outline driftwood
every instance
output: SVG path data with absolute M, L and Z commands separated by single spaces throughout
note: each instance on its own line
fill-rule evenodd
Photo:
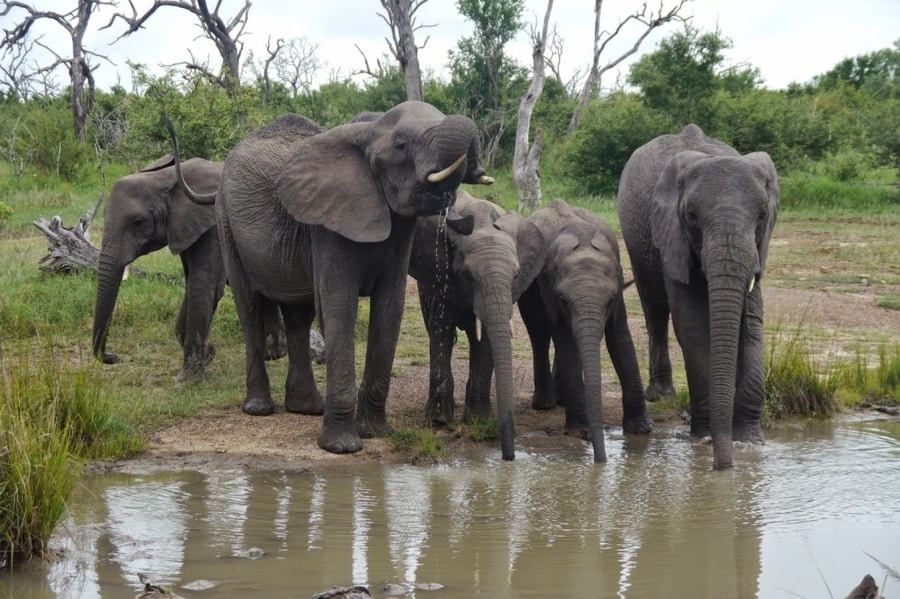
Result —
M 60 216 L 54 216 L 49 222 L 43 218 L 33 221 L 34 225 L 48 237 L 48 254 L 39 261 L 41 271 L 57 274 L 68 274 L 85 270 L 97 271 L 100 249 L 93 245 L 89 238 L 89 229 L 96 212 L 103 200 L 103 194 L 100 194 L 94 207 L 80 218 L 78 224 L 70 228 L 63 226 Z

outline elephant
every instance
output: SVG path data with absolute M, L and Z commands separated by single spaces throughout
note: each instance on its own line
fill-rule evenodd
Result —
M 104 226 L 98 266 L 98 277 L 93 324 L 92 341 L 94 355 L 107 365 L 117 363 L 120 357 L 106 351 L 109 328 L 125 268 L 139 257 L 166 247 L 181 259 L 185 280 L 185 293 L 175 325 L 176 337 L 183 350 L 183 366 L 175 381 L 183 382 L 199 377 L 215 354 L 215 347 L 207 342 L 212 317 L 222 296 L 226 280 L 213 207 L 199 205 L 189 200 L 177 183 L 173 155 L 167 155 L 136 172 L 115 181 L 104 208 Z M 183 176 L 192 186 L 204 191 L 217 189 L 223 164 L 193 157 L 182 165 Z M 283 330 L 278 313 L 270 308 L 267 312 L 268 359 L 277 358 L 286 352 Z
M 691 435 L 698 438 L 712 436 L 714 469 L 733 468 L 733 440 L 764 443 L 760 422 L 764 394 L 763 299 L 760 285 L 779 205 L 778 179 L 774 164 L 766 152 L 743 154 L 719 140 L 706 136 L 698 126 L 689 123 L 680 133 L 660 136 L 638 148 L 628 160 L 621 176 L 618 194 L 618 214 L 645 317 L 650 347 L 650 377 L 647 396 L 651 401 L 674 393 L 668 347 L 668 322 L 671 311 L 672 324 L 683 353 L 691 404 Z
M 588 210 L 570 205 L 561 199 L 554 199 L 549 206 L 535 211 L 528 219 L 539 229 L 545 241 L 546 258 L 541 271 L 519 300 L 518 307 L 532 344 L 535 388 L 531 406 L 536 409 L 549 409 L 559 404 L 566 405 L 565 429 L 570 432 L 585 431 L 592 444 L 594 463 L 606 462 L 602 409 L 600 346 L 605 337 L 608 352 L 622 387 L 623 429 L 625 433 L 646 434 L 652 431 L 653 424 L 647 410 L 637 355 L 629 328 L 623 293 L 625 284 L 616 235 L 606 222 Z M 554 366 L 551 372 L 549 349 L 552 340 L 554 348 Z
M 430 341 L 430 380 L 426 416 L 434 423 L 443 424 L 452 422 L 454 414 L 454 384 L 451 363 L 456 328 L 463 330 L 469 339 L 469 373 L 466 387 L 464 420 L 491 415 L 490 390 L 492 374 L 496 368 L 496 395 L 501 434 L 502 456 L 508 460 L 514 459 L 513 439 L 514 435 L 513 411 L 514 395 L 511 332 L 510 321 L 515 303 L 541 270 L 545 254 L 543 238 L 535 226 L 519 214 L 504 211 L 500 206 L 459 191 L 454 209 L 462 217 L 471 215 L 474 219 L 472 231 L 457 232 L 452 222 L 442 228 L 440 215 L 422 218 L 417 223 L 408 273 L 417 280 L 421 309 Z
M 493 184 L 478 160 L 478 129 L 468 116 L 446 115 L 425 102 L 408 101 L 397 105 L 374 120 L 341 125 L 327 130 L 299 114 L 283 116 L 244 137 L 228 155 L 217 194 L 189 194 L 198 202 L 214 202 L 228 278 L 233 291 L 246 346 L 246 395 L 241 408 L 250 415 L 269 415 L 275 410 L 264 361 L 260 305 L 265 297 L 279 304 L 285 321 L 289 363 L 284 397 L 287 411 L 324 416 L 317 443 L 321 449 L 338 454 L 361 451 L 363 438 L 388 433 L 385 407 L 404 305 L 408 266 L 417 217 L 441 213 L 453 205 L 459 184 Z M 316 387 L 306 341 L 312 320 L 317 317 L 325 339 L 326 389 L 324 400 Z M 357 391 L 354 332 L 360 296 L 370 298 L 370 319 L 363 380 Z

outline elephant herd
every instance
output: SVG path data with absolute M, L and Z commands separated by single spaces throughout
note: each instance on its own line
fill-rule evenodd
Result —
M 429 391 L 424 414 L 434 424 L 445 425 L 456 419 L 451 356 L 458 328 L 469 338 L 469 366 L 463 420 L 491 416 L 493 380 L 503 459 L 514 460 L 514 401 L 511 319 L 516 304 L 531 341 L 534 366 L 533 409 L 565 405 L 565 428 L 591 439 L 594 462 L 606 462 L 601 401 L 600 347 L 604 340 L 622 389 L 623 432 L 646 435 L 653 427 L 645 402 L 675 394 L 668 352 L 669 315 L 684 356 L 691 402 L 691 435 L 712 437 L 715 469 L 732 468 L 732 440 L 763 442 L 760 424 L 763 390 L 761 278 L 778 207 L 777 175 L 766 153 L 741 154 L 689 124 L 679 134 L 657 137 L 635 151 L 622 173 L 618 202 L 622 232 L 645 317 L 650 344 L 649 384 L 645 390 L 623 300 L 625 284 L 616 233 L 595 214 L 558 199 L 526 217 L 465 193 L 460 184 L 492 184 L 478 157 L 479 132 L 471 118 L 444 114 L 425 102 L 405 102 L 384 113 L 366 113 L 347 124 L 326 130 L 304 116 L 285 115 L 247 135 L 220 164 L 195 158 L 181 163 L 172 125 L 173 155 L 115 183 L 106 204 L 94 319 L 93 353 L 107 364 L 118 360 L 105 346 L 124 267 L 139 256 L 167 247 L 181 258 L 187 287 L 175 331 L 184 354 L 179 381 L 199 377 L 216 352 L 208 342 L 210 322 L 226 283 L 232 290 L 245 343 L 246 392 L 241 409 L 251 415 L 272 414 L 274 406 L 265 360 L 288 355 L 284 403 L 287 411 L 324 416 L 317 445 L 335 454 L 360 451 L 363 438 L 387 434 L 386 405 L 409 275 L 417 280 L 421 308 L 430 343 Z M 370 297 L 370 319 L 362 380 L 357 387 L 354 338 L 359 297 Z M 323 397 L 315 384 L 308 339 L 315 318 L 325 339 L 326 384 Z

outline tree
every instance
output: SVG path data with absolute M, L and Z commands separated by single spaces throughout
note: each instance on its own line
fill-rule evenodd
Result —
M 513 164 L 513 176 L 519 199 L 518 210 L 534 209 L 540 206 L 542 197 L 538 168 L 543 148 L 543 137 L 540 128 L 535 133 L 532 145 L 529 140 L 531 118 L 535 107 L 543 91 L 546 61 L 545 54 L 548 38 L 549 22 L 554 0 L 549 0 L 544 18 L 542 30 L 538 31 L 536 26 L 531 29 L 531 37 L 533 45 L 532 60 L 532 69 L 533 75 L 531 85 L 521 100 L 519 108 Z
M 594 44 L 592 65 L 584 81 L 577 104 L 570 121 L 567 134 L 571 135 L 578 126 L 581 114 L 587 102 L 598 90 L 602 75 L 617 66 L 628 57 L 636 53 L 645 39 L 656 29 L 670 22 L 683 20 L 679 13 L 688 0 L 678 0 L 669 10 L 665 10 L 661 0 L 658 11 L 649 11 L 645 1 L 641 10 L 633 13 L 621 21 L 611 34 L 600 29 L 603 0 L 595 0 Z M 600 60 L 609 43 L 622 34 L 628 24 L 634 22 L 645 26 L 633 45 L 618 57 L 611 60 L 601 67 Z
M 380 0 L 386 14 L 377 13 L 389 27 L 391 32 L 391 39 L 385 38 L 391 52 L 397 60 L 404 75 L 407 99 L 420 101 L 424 100 L 423 86 L 417 51 L 427 45 L 428 37 L 421 46 L 416 46 L 414 31 L 426 26 L 417 25 L 415 18 L 415 12 L 429 0 Z
M 26 11 L 28 15 L 12 28 L 4 30 L 4 37 L 0 45 L 4 52 L 15 52 L 14 48 L 28 43 L 27 37 L 33 25 L 40 20 L 49 20 L 59 25 L 69 34 L 72 46 L 70 57 L 63 57 L 51 48 L 36 41 L 40 45 L 54 55 L 55 59 L 51 64 L 38 68 L 37 72 L 50 73 L 60 66 L 65 66 L 69 73 L 71 85 L 70 100 L 74 126 L 75 137 L 80 140 L 84 140 L 87 120 L 92 108 L 96 87 L 93 73 L 95 68 L 88 60 L 89 55 L 103 57 L 85 49 L 83 41 L 92 14 L 100 5 L 114 5 L 113 2 L 98 0 L 78 0 L 77 7 L 66 13 L 59 13 L 51 11 L 39 11 L 25 3 L 13 0 L 3 0 L 0 16 L 5 16 L 16 8 Z
M 244 0 L 244 4 L 228 22 L 219 15 L 222 0 L 217 0 L 215 10 L 210 13 L 206 0 L 155 0 L 152 7 L 143 14 L 139 16 L 131 1 L 132 17 L 119 13 L 114 14 L 109 23 L 102 28 L 111 27 L 118 18 L 127 24 L 127 29 L 118 39 L 128 36 L 138 31 L 157 10 L 165 6 L 179 8 L 192 13 L 199 19 L 199 25 L 204 35 L 214 43 L 222 59 L 222 67 L 218 74 L 213 73 L 206 64 L 198 62 L 189 51 L 191 61 L 182 63 L 186 68 L 199 72 L 222 87 L 231 94 L 235 93 L 240 86 L 240 67 L 243 44 L 241 40 L 248 18 L 251 5 L 250 0 Z
M 758 80 L 758 72 L 751 67 L 743 67 L 745 74 L 740 76 L 741 68 L 726 67 L 724 51 L 732 47 L 731 40 L 722 36 L 718 31 L 703 32 L 687 24 L 683 31 L 671 35 L 660 42 L 658 49 L 645 55 L 631 66 L 627 81 L 641 90 L 642 99 L 648 107 L 665 113 L 676 123 L 682 125 L 693 122 L 708 130 L 712 130 L 716 93 L 720 90 L 750 85 L 752 90 Z
M 451 52 L 450 61 L 452 78 L 461 88 L 457 94 L 466 104 L 466 108 L 488 137 L 487 147 L 484 153 L 486 163 L 495 167 L 499 159 L 500 141 L 508 125 L 507 110 L 512 110 L 510 104 L 511 88 L 521 74 L 521 70 L 504 52 L 505 45 L 512 40 L 522 27 L 523 0 L 457 0 L 458 11 L 475 25 L 474 36 L 460 39 L 456 50 Z

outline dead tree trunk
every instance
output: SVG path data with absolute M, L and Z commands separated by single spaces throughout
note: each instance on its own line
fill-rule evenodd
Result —
M 60 216 L 54 216 L 49 222 L 43 218 L 33 221 L 34 225 L 48 237 L 48 254 L 39 261 L 41 271 L 57 274 L 69 274 L 80 271 L 88 270 L 97 271 L 100 249 L 93 245 L 89 238 L 89 229 L 96 212 L 103 200 L 102 193 L 93 208 L 80 218 L 78 224 L 71 228 L 63 227 Z
M 542 93 L 545 80 L 545 51 L 547 42 L 550 16 L 554 0 L 549 0 L 543 23 L 543 28 L 540 34 L 535 30 L 532 31 L 533 48 L 533 77 L 531 85 L 521 100 L 518 116 L 513 164 L 513 176 L 519 198 L 518 211 L 532 210 L 541 206 L 542 194 L 540 185 L 539 164 L 543 148 L 542 131 L 536 130 L 534 141 L 530 146 L 530 123 L 534 108 Z

